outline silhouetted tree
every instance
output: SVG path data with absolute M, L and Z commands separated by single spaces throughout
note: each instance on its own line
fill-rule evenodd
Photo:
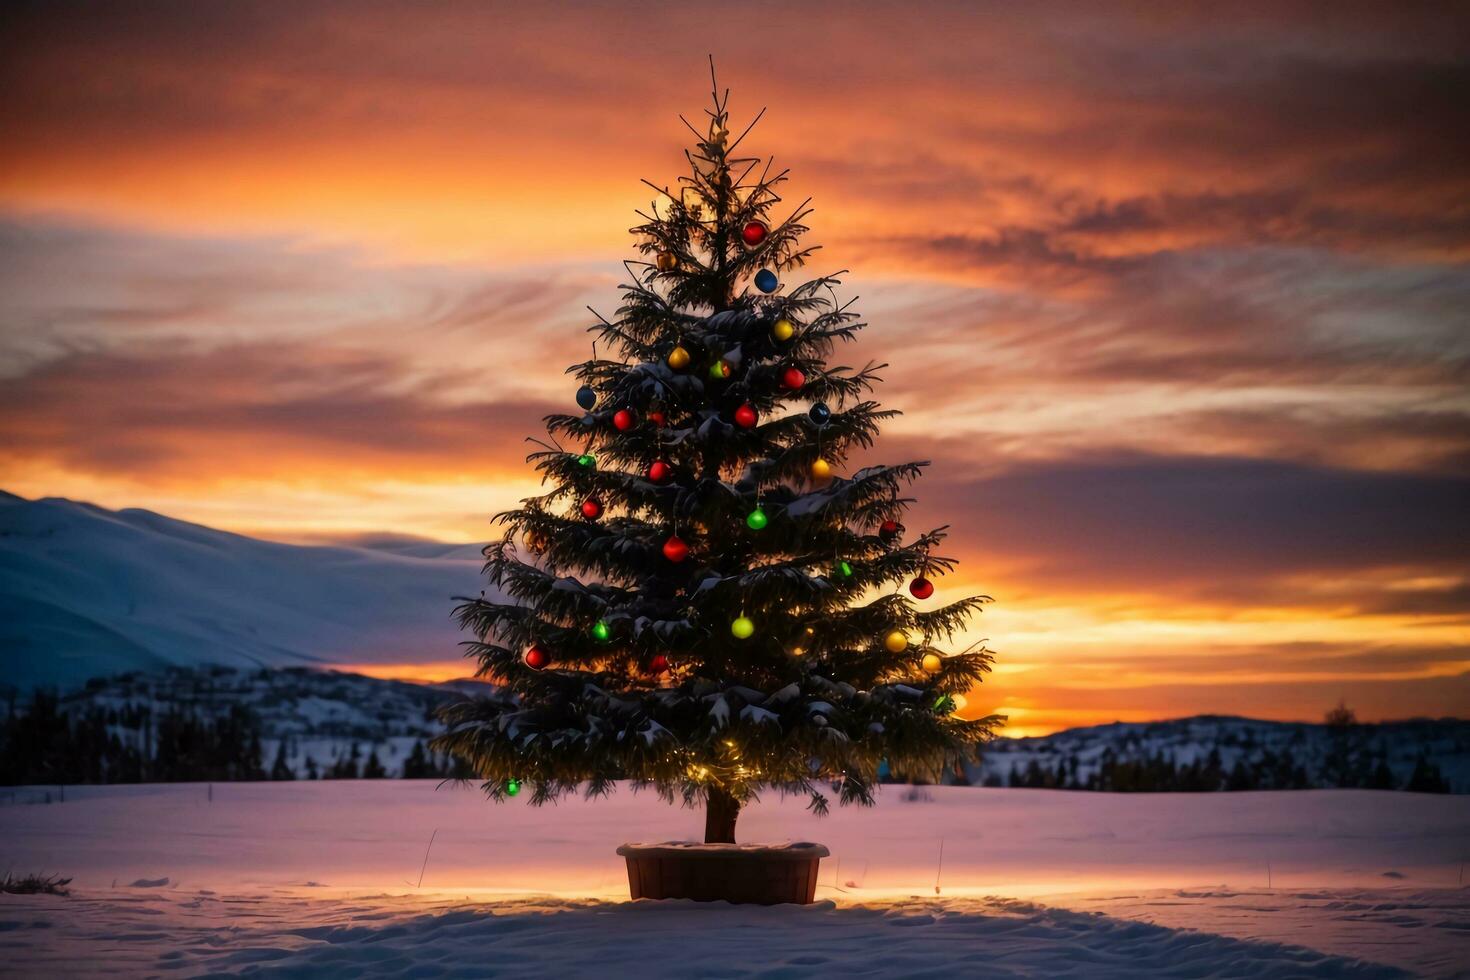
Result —
M 361 779 L 382 779 L 387 777 L 387 771 L 379 758 L 375 747 L 370 752 L 362 768 Z
M 1442 794 L 1450 792 L 1450 787 L 1438 767 L 1425 756 L 1421 755 L 1418 760 L 1405 787 L 1406 791 L 1413 792 Z
M 271 768 L 270 777 L 273 780 L 283 781 L 295 779 L 295 775 L 289 764 L 287 757 L 287 741 L 283 738 L 279 745 L 275 760 Z

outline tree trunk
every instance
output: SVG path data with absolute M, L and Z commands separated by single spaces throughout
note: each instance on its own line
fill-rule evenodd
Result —
M 706 800 L 706 808 L 705 843 L 735 843 L 735 827 L 741 803 L 720 787 L 710 786 L 707 791 Z

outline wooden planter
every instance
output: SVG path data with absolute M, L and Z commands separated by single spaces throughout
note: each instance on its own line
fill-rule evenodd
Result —
M 814 899 L 820 859 L 831 854 L 823 844 L 800 843 L 772 846 L 671 842 L 660 844 L 624 844 L 616 852 L 626 858 L 631 898 L 659 899 L 671 898 L 765 905 L 789 903 L 810 904 Z

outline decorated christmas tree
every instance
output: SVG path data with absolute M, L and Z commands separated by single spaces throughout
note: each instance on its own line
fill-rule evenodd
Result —
M 836 366 L 828 359 L 864 326 L 835 295 L 835 276 L 792 282 L 816 249 L 802 243 L 809 207 L 784 208 L 779 191 L 787 176 L 759 160 L 736 155 L 744 136 L 730 137 L 726 93 L 716 87 L 708 122 L 687 154 L 690 173 L 664 188 L 633 233 L 638 252 L 616 316 L 590 328 L 608 355 L 573 365 L 580 413 L 547 416 L 550 441 L 529 457 L 548 490 L 496 518 L 507 533 L 486 549 L 486 576 L 501 596 L 464 600 L 457 617 L 476 639 L 466 644 L 497 693 L 451 706 L 435 748 L 463 759 L 496 801 L 525 792 L 535 804 L 575 791 L 605 795 L 618 779 L 706 811 L 705 842 L 733 842 L 738 812 L 762 789 L 805 795 L 819 814 L 830 802 L 871 804 L 883 763 L 898 777 L 936 782 L 979 749 L 1000 719 L 960 717 L 963 696 L 990 668 L 989 650 L 944 650 L 987 597 L 932 604 L 933 580 L 956 565 L 939 552 L 946 528 L 910 535 L 901 522 L 924 462 L 848 467 L 851 455 L 871 449 L 882 421 L 894 416 L 868 397 L 884 365 Z

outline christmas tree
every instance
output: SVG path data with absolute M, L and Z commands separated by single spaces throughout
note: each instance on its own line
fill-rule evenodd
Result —
M 735 154 L 746 133 L 730 138 L 726 93 L 716 87 L 707 127 L 686 155 L 691 171 L 659 196 L 633 233 L 638 251 L 616 316 L 590 328 L 613 356 L 573 365 L 582 413 L 547 416 L 550 442 L 529 457 L 550 489 L 498 517 L 506 536 L 485 548 L 487 577 L 504 598 L 465 599 L 457 618 L 477 639 L 466 644 L 498 691 L 446 708 L 447 731 L 433 747 L 462 758 L 497 802 L 526 790 L 538 805 L 579 789 L 597 797 L 621 779 L 706 811 L 705 842 L 733 842 L 738 810 L 762 788 L 806 795 L 814 811 L 827 812 L 829 791 L 843 803 L 871 804 L 882 762 L 900 777 L 937 782 L 988 739 L 1001 718 L 960 718 L 963 695 L 987 673 L 992 655 L 982 647 L 951 654 L 941 649 L 988 598 L 978 595 L 926 609 L 935 578 L 956 564 L 938 553 L 946 528 L 908 537 L 900 521 L 912 500 L 902 495 L 926 464 L 868 465 L 843 475 L 850 454 L 870 448 L 889 412 L 867 397 L 883 364 L 854 369 L 827 363 L 839 342 L 851 342 L 864 324 L 835 295 L 835 276 L 782 286 L 816 251 L 802 244 L 808 205 L 782 212 L 783 171 Z

